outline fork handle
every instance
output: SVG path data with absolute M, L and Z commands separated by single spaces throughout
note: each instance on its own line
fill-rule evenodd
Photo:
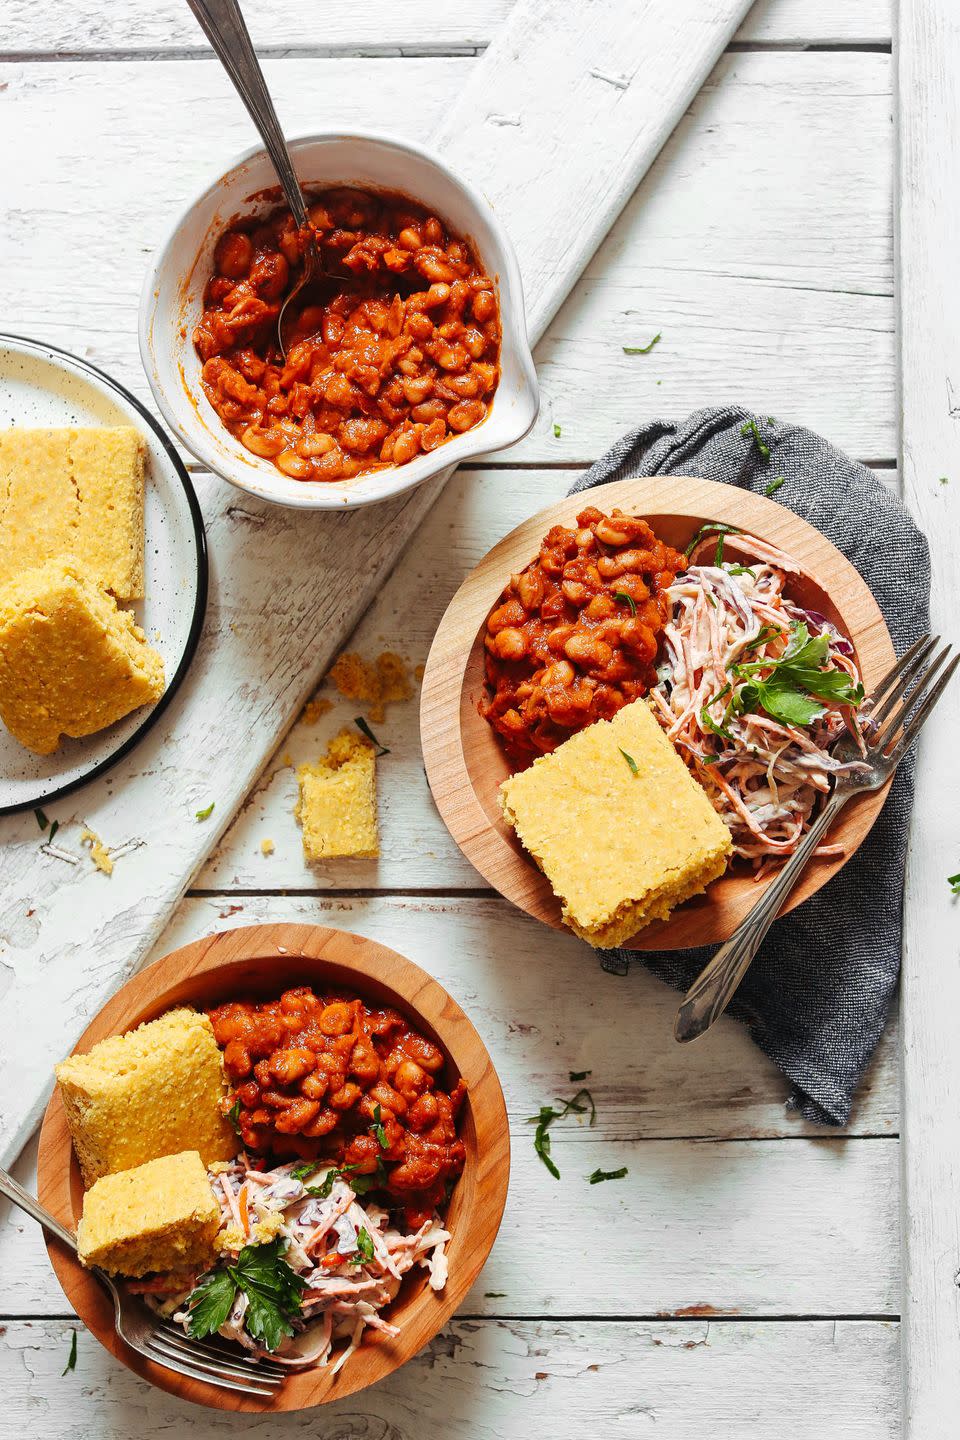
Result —
M 57 1220 L 7 1172 L 0 1168 L 0 1193 L 26 1213 L 71 1249 L 72 1253 L 77 1254 L 77 1238 Z
M 304 198 L 262 71 L 236 0 L 186 0 L 227 72 L 263 140 L 298 228 L 305 228 L 309 223 Z
M 803 840 L 727 942 L 719 949 L 689 989 L 677 1012 L 674 1028 L 675 1040 L 687 1043 L 705 1033 L 726 1009 L 769 929 L 803 869 L 849 796 L 834 790 Z

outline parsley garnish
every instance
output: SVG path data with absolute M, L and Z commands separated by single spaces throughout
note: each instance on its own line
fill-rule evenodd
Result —
M 363 735 L 375 746 L 376 752 L 376 759 L 391 753 L 390 749 L 382 745 L 370 728 L 366 721 L 362 716 L 355 717 L 354 722 Z
M 554 422 L 553 427 L 553 434 L 555 438 L 560 438 L 561 434 L 561 427 L 558 423 Z
M 729 566 L 727 572 L 731 576 L 738 576 L 742 574 L 748 574 L 755 582 L 757 578 L 755 570 L 738 563 Z
M 299 1315 L 305 1282 L 282 1257 L 287 1243 L 283 1237 L 278 1237 L 269 1243 L 243 1247 L 234 1264 L 224 1264 L 206 1273 L 188 1297 L 187 1333 L 194 1339 L 217 1333 L 229 1315 L 238 1292 L 243 1292 L 248 1302 L 243 1322 L 249 1334 L 271 1351 L 277 1350 L 284 1337 L 294 1334 L 292 1320 Z
M 622 1179 L 628 1174 L 628 1168 L 624 1166 L 616 1170 L 610 1171 L 605 1171 L 599 1168 L 592 1172 L 588 1178 L 591 1185 L 606 1181 Z
M 48 819 L 43 810 L 38 807 L 34 811 L 35 818 L 41 831 L 45 831 L 48 827 L 49 823 Z
M 357 1234 L 357 1249 L 359 1254 L 365 1261 L 369 1261 L 373 1259 L 375 1254 L 374 1245 L 371 1236 L 365 1227 L 361 1227 Z
M 770 457 L 770 449 L 761 436 L 756 420 L 751 418 L 741 428 L 741 435 L 745 437 L 752 434 L 758 450 L 764 462 L 768 461 Z M 769 418 L 767 423 L 773 423 Z
M 52 843 L 60 827 L 59 821 L 55 820 L 51 823 L 47 844 L 51 844 Z
M 946 878 L 951 888 L 951 893 L 954 895 L 960 895 L 960 873 Z
M 947 485 L 949 482 L 949 478 L 946 476 L 942 476 L 938 478 L 941 485 Z
M 484 1298 L 506 1298 L 506 1292 L 484 1292 Z
M 378 1159 L 376 1172 L 372 1174 L 355 1174 L 359 1169 L 359 1164 L 350 1164 L 339 1167 L 331 1166 L 318 1186 L 304 1186 L 306 1195 L 316 1198 L 325 1199 L 330 1197 L 336 1179 L 343 1179 L 357 1195 L 364 1194 L 372 1188 L 381 1187 L 386 1183 L 387 1175 L 382 1163 Z M 308 1175 L 316 1171 L 319 1167 L 317 1161 L 310 1164 L 296 1166 L 291 1172 L 291 1178 L 302 1180 Z
M 226 1113 L 226 1117 L 231 1124 L 238 1135 L 241 1135 L 240 1122 L 240 1101 L 238 1096 Z
M 67 1373 L 75 1370 L 77 1361 L 77 1332 L 74 1328 L 72 1334 L 68 1358 L 64 1368 L 61 1375 L 65 1377 Z
M 624 354 L 629 355 L 649 354 L 662 337 L 659 331 L 646 346 L 632 346 L 624 345 L 622 348 Z
M 624 592 L 614 592 L 613 600 L 624 603 L 628 605 L 632 615 L 636 616 L 637 608 L 634 599 L 628 594 Z
M 773 479 L 767 486 L 764 491 L 764 495 L 769 498 L 773 496 L 785 482 L 785 477 L 779 476 Z
M 686 548 L 684 553 L 689 560 L 693 551 L 702 539 L 709 535 L 714 534 L 719 536 L 728 535 L 733 535 L 742 533 L 739 528 L 720 522 L 708 522 L 700 528 Z
M 372 1130 L 377 1139 L 381 1149 L 385 1150 L 389 1148 L 385 1130 L 381 1120 L 381 1107 L 379 1101 L 374 1105 Z
M 785 724 L 808 725 L 824 714 L 825 708 L 821 700 L 857 706 L 862 700 L 864 692 L 861 684 L 854 684 L 847 672 L 838 668 L 823 669 L 828 654 L 829 638 L 826 633 L 811 638 L 806 623 L 799 622 L 791 628 L 791 639 L 779 659 L 740 663 L 733 666 L 733 673 L 746 682 L 736 694 L 737 713 L 760 706 L 771 716 Z M 762 679 L 762 671 L 770 672 Z
M 620 747 L 618 747 L 622 756 L 625 760 L 634 776 L 639 775 L 639 768 L 634 758 L 627 752 Z
M 569 1072 L 569 1081 L 572 1083 L 579 1083 L 592 1075 L 592 1070 L 582 1070 L 584 1071 Z
M 195 817 L 198 822 L 204 821 L 210 817 L 215 807 L 215 802 L 211 802 L 208 806 L 201 810 L 195 811 Z
M 290 1172 L 290 1178 L 295 1180 L 302 1181 L 309 1175 L 313 1174 L 319 1168 L 319 1164 L 316 1160 L 295 1165 Z
M 583 1114 L 590 1110 L 590 1126 L 594 1125 L 596 1118 L 596 1108 L 591 1092 L 583 1087 L 568 1101 L 559 1100 L 563 1108 L 558 1110 L 548 1104 L 541 1107 L 537 1115 L 528 1117 L 528 1123 L 537 1124 L 534 1139 L 534 1148 L 542 1162 L 555 1179 L 560 1179 L 560 1173 L 550 1154 L 551 1144 L 549 1128 L 555 1120 L 564 1118 L 569 1113 Z

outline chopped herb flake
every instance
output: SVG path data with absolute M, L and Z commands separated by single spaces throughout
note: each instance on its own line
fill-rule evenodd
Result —
M 541 1107 L 537 1115 L 528 1117 L 528 1122 L 536 1125 L 534 1148 L 542 1162 L 555 1179 L 560 1179 L 560 1173 L 550 1154 L 551 1145 L 549 1128 L 555 1120 L 564 1118 L 569 1113 L 583 1114 L 590 1110 L 590 1126 L 594 1125 L 596 1118 L 596 1107 L 590 1091 L 584 1088 L 580 1090 L 569 1100 L 558 1100 L 563 1109 L 556 1109 L 548 1104 Z
M 738 563 L 728 566 L 727 573 L 731 576 L 738 576 L 742 574 L 748 574 L 755 582 L 757 578 L 756 572 L 749 567 Z
M 635 616 L 637 612 L 636 604 L 632 596 L 624 592 L 615 592 L 613 599 L 618 602 L 624 603 L 629 607 L 631 614 Z
M 773 496 L 785 482 L 785 477 L 779 476 L 773 479 L 766 487 L 764 491 L 765 496 L 769 498 Z
M 947 882 L 951 888 L 951 893 L 955 895 L 960 895 L 960 873 L 947 877 Z
M 60 824 L 58 820 L 54 820 L 51 824 L 47 842 L 48 844 L 52 843 L 60 827 Z
M 584 1071 L 569 1072 L 569 1081 L 572 1083 L 579 1083 L 592 1075 L 592 1070 L 582 1070 Z
M 622 756 L 628 765 L 632 774 L 636 777 L 639 773 L 639 768 L 634 758 L 627 752 L 620 747 L 618 747 Z
M 77 1360 L 77 1346 L 78 1342 L 76 1328 L 72 1332 L 69 1352 L 66 1364 L 62 1372 L 62 1376 L 66 1376 L 68 1372 L 75 1371 Z
M 561 427 L 558 423 L 554 422 L 553 427 L 553 434 L 555 438 L 561 438 Z
M 700 528 L 686 548 L 684 554 L 689 559 L 697 545 L 705 538 L 710 535 L 734 535 L 742 533 L 739 528 L 720 522 L 708 522 Z
M 240 1101 L 238 1096 L 226 1113 L 226 1117 L 231 1124 L 237 1134 L 241 1135 L 239 1115 L 240 1117 Z
M 47 817 L 42 809 L 37 808 L 33 811 L 39 827 L 43 832 L 48 828 L 49 822 Z M 73 1335 L 76 1335 L 75 1330 Z
M 381 1149 L 385 1150 L 389 1148 L 385 1130 L 381 1120 L 381 1107 L 378 1101 L 374 1108 L 372 1129 L 377 1139 Z
M 756 420 L 751 418 L 741 428 L 741 435 L 745 437 L 751 434 L 764 463 L 770 459 L 770 449 L 761 436 Z M 768 423 L 772 423 L 768 418 Z
M 940 476 L 939 481 L 940 485 L 945 485 L 949 484 L 949 478 L 946 476 Z
M 376 752 L 376 758 L 391 753 L 390 749 L 382 745 L 373 732 L 366 721 L 362 716 L 355 717 L 354 722 L 363 735 L 374 745 Z
M 506 1298 L 506 1292 L 484 1292 L 484 1298 Z
M 208 806 L 203 809 L 196 812 L 196 820 L 199 822 L 204 821 L 210 817 L 215 807 L 215 802 L 211 802 Z
M 375 1252 L 372 1238 L 365 1227 L 361 1227 L 357 1234 L 357 1245 L 358 1251 L 365 1261 L 373 1260 Z
M 591 1185 L 607 1181 L 622 1179 L 628 1174 L 628 1168 L 624 1166 L 616 1170 L 610 1171 L 605 1171 L 599 1168 L 592 1172 L 588 1178 Z
M 662 335 L 659 331 L 646 346 L 634 346 L 624 345 L 622 348 L 625 355 L 642 355 L 649 354 L 661 339 Z

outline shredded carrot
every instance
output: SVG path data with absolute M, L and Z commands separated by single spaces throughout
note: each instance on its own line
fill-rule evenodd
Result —
M 249 1237 L 250 1231 L 248 1200 L 248 1191 L 246 1182 L 242 1187 L 239 1193 L 239 1209 L 243 1232 L 246 1237 Z

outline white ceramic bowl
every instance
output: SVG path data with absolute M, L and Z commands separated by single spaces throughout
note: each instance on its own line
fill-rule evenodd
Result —
M 448 466 L 513 444 L 527 433 L 536 419 L 540 397 L 526 332 L 520 273 L 514 250 L 490 203 L 437 158 L 417 145 L 383 134 L 325 132 L 289 142 L 299 177 L 309 190 L 342 185 L 400 191 L 435 211 L 454 231 L 473 240 L 485 269 L 497 284 L 502 323 L 501 378 L 484 423 L 402 466 L 394 466 L 342 483 L 296 481 L 283 475 L 269 460 L 251 454 L 226 428 L 204 394 L 200 382 L 201 363 L 192 343 L 217 237 L 235 216 L 267 212 L 279 203 L 276 176 L 265 150 L 255 148 L 245 153 L 182 213 L 157 256 L 141 295 L 139 330 L 141 357 L 155 399 L 169 427 L 198 460 L 244 491 L 283 505 L 314 509 L 338 509 L 375 503 L 410 490 Z

